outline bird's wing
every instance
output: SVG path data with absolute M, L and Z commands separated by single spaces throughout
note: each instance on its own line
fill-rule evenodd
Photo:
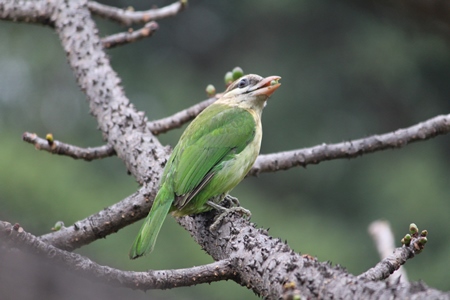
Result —
M 174 151 L 173 160 L 174 171 L 173 182 L 174 190 L 177 196 L 183 196 L 190 199 L 190 194 L 199 191 L 198 187 L 206 185 L 205 180 L 209 181 L 221 167 L 221 163 L 230 159 L 243 150 L 253 139 L 255 135 L 256 125 L 255 121 L 251 113 L 244 109 L 217 104 L 213 104 L 202 112 L 202 116 L 197 117 L 184 133 Z

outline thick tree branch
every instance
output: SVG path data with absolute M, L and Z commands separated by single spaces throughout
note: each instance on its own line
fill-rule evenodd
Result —
M 240 284 L 249 287 L 257 294 L 264 298 L 271 299 L 279 299 L 283 293 L 290 293 L 292 287 L 299 292 L 295 295 L 303 299 L 386 299 L 394 297 L 401 299 L 423 299 L 429 297 L 439 299 L 445 299 L 449 295 L 426 287 L 420 284 L 402 284 L 391 286 L 384 282 L 375 282 L 363 277 L 355 277 L 339 267 L 332 267 L 327 263 L 321 263 L 316 260 L 301 256 L 293 251 L 279 239 L 273 239 L 264 229 L 255 229 L 254 225 L 238 216 L 231 217 L 217 232 L 211 233 L 208 228 L 212 221 L 211 214 L 215 212 L 177 219 L 185 227 L 202 247 L 206 251 L 216 260 L 229 259 L 233 261 L 239 261 L 239 265 L 235 267 Z M 398 249 L 406 259 L 414 257 L 415 248 L 411 243 L 408 247 L 404 246 Z
M 4 20 L 8 20 L 16 22 L 36 23 L 44 25 L 48 25 L 53 26 L 53 21 L 51 17 L 54 12 L 54 4 L 49 1 L 45 0 L 26 1 L 16 0 L 9 0 L 0 2 L 0 19 Z
M 193 119 L 203 110 L 218 98 L 214 97 L 203 101 L 199 103 L 181 111 L 176 113 L 173 115 L 159 120 L 153 121 L 148 123 L 148 126 L 154 135 L 157 135 L 179 127 Z
M 148 23 L 142 28 L 137 30 L 133 30 L 112 35 L 102 38 L 102 42 L 104 47 L 108 49 L 116 47 L 122 45 L 135 42 L 142 39 L 152 36 L 159 28 L 158 24 L 152 21 Z
M 97 33 L 98 31 L 88 9 L 86 0 L 73 0 L 71 1 L 56 1 L 58 7 L 54 16 L 56 29 L 69 62 L 79 85 L 86 94 L 89 102 L 91 112 L 97 119 L 101 131 L 108 144 L 112 145 L 118 157 L 124 161 L 128 170 L 140 184 L 147 183 L 152 189 L 156 187 L 167 156 L 167 151 L 152 134 L 147 125 L 147 120 L 143 112 L 138 112 L 126 97 L 120 84 L 120 80 L 112 68 Z
M 361 155 L 383 150 L 390 149 L 400 148 L 410 143 L 429 139 L 438 135 L 446 134 L 450 132 L 450 115 L 441 115 L 404 129 L 400 129 L 393 132 L 336 144 L 324 144 L 314 147 L 277 153 L 264 155 L 260 155 L 257 159 L 252 169 L 250 170 L 249 175 L 257 175 L 263 172 L 273 172 L 281 170 L 286 170 L 298 166 L 305 166 L 311 164 L 317 164 L 323 161 L 344 158 L 355 158 Z
M 161 8 L 157 8 L 144 11 L 135 11 L 131 9 L 121 9 L 98 3 L 94 1 L 89 1 L 88 4 L 89 9 L 92 13 L 104 18 L 112 20 L 120 23 L 126 26 L 130 26 L 134 23 L 147 23 L 150 21 L 174 16 L 185 9 L 187 6 L 187 0 L 181 0 L 172 4 Z
M 27 250 L 52 263 L 57 263 L 78 274 L 96 279 L 102 282 L 116 287 L 119 286 L 142 290 L 155 289 L 164 289 L 187 286 L 191 286 L 204 283 L 209 283 L 223 280 L 234 279 L 236 275 L 232 268 L 232 264 L 228 261 L 224 260 L 201 266 L 183 269 L 166 270 L 142 272 L 125 271 L 105 266 L 100 265 L 78 254 L 61 250 L 43 242 L 31 234 L 26 232 L 17 224 L 13 226 L 9 223 L 0 220 L 0 240 L 13 246 L 23 250 Z
M 110 145 L 105 145 L 98 147 L 90 148 L 82 148 L 57 141 L 56 140 L 52 141 L 38 137 L 37 135 L 33 133 L 25 132 L 21 138 L 26 142 L 33 144 L 37 150 L 44 150 L 54 154 L 62 155 L 71 157 L 75 159 L 82 159 L 88 161 L 96 159 L 100 159 L 116 155 L 115 154 L 115 149 Z

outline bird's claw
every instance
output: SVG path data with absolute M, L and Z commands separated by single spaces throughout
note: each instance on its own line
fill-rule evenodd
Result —
M 243 207 L 237 206 L 229 208 L 226 208 L 208 200 L 207 204 L 218 210 L 222 211 L 216 218 L 212 225 L 209 228 L 210 231 L 213 232 L 217 231 L 218 228 L 221 223 L 226 216 L 231 213 L 237 213 L 243 216 L 247 216 L 248 219 L 252 218 L 251 217 L 251 212 Z M 238 204 L 239 203 L 236 198 L 230 196 L 228 197 L 230 198 L 225 200 L 232 202 L 230 203 L 237 203 L 232 200 L 236 200 Z
M 230 208 L 231 207 L 240 207 L 240 203 L 238 199 L 238 198 L 232 196 L 228 194 L 227 194 L 222 201 L 221 204 L 224 207 Z

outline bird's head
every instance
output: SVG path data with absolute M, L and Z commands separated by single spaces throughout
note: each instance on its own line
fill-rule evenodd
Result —
M 267 99 L 281 84 L 277 81 L 282 78 L 278 76 L 271 76 L 264 78 L 255 74 L 249 74 L 243 76 L 232 83 L 229 86 L 219 99 L 220 102 L 226 104 L 254 110 L 260 113 L 264 107 Z

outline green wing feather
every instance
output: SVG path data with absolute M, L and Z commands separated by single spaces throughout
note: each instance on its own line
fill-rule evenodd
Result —
M 235 155 L 241 152 L 253 139 L 255 135 L 256 125 L 253 116 L 245 109 L 218 104 L 213 104 L 201 113 L 203 114 L 195 119 L 186 130 L 181 138 L 179 143 L 174 151 L 174 174 L 173 178 L 174 190 L 177 196 L 189 196 L 210 172 L 215 172 L 219 171 L 222 163 L 230 159 Z

